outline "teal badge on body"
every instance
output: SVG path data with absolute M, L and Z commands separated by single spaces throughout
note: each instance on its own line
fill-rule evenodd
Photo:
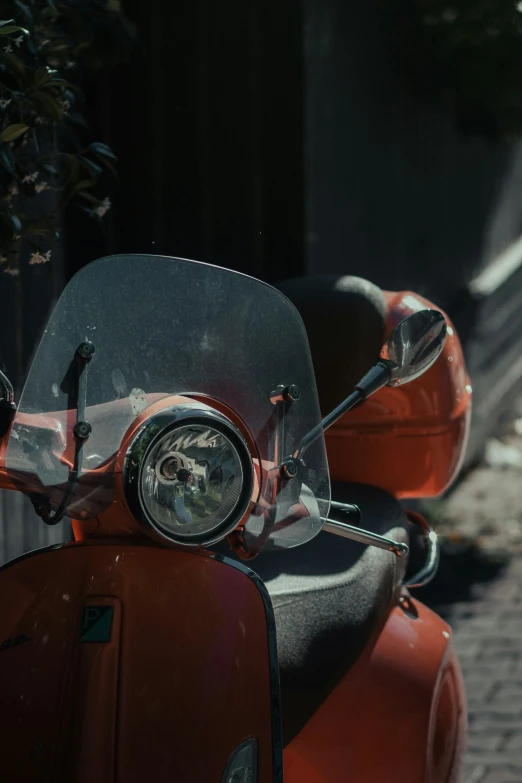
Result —
M 114 611 L 114 606 L 87 606 L 83 608 L 81 621 L 80 638 L 80 643 L 109 643 L 111 639 L 112 626 Z

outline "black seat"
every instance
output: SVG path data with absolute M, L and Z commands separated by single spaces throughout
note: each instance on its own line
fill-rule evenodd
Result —
M 384 619 L 391 606 L 397 561 L 393 554 L 323 532 L 307 544 L 289 551 L 264 553 L 249 564 L 267 584 L 275 611 L 282 694 L 284 740 L 287 744 L 302 728 L 361 653 L 373 632 Z M 312 354 L 322 412 L 326 414 L 344 399 L 358 381 L 378 358 L 384 336 L 386 307 L 383 293 L 379 288 L 360 278 L 335 276 L 315 276 L 282 282 L 278 287 L 296 306 L 305 322 Z M 332 497 L 336 500 L 358 504 L 362 512 L 362 526 L 381 535 L 407 541 L 407 520 L 399 502 L 384 491 L 367 485 L 340 484 L 332 486 Z M 230 554 L 227 545 L 216 547 L 224 554 Z M 356 455 L 347 454 L 347 459 L 356 459 Z
M 267 585 L 274 606 L 281 679 L 284 739 L 286 744 L 299 732 L 363 650 L 373 631 L 388 613 L 392 601 L 396 562 L 395 556 L 387 551 L 365 546 L 323 531 L 309 543 L 291 550 L 262 554 L 248 564 Z M 333 486 L 333 497 L 339 501 L 356 503 L 361 508 L 364 528 L 403 541 L 407 541 L 407 521 L 400 503 L 384 491 L 366 485 L 345 484 Z M 223 554 L 234 557 L 226 545 L 215 547 Z

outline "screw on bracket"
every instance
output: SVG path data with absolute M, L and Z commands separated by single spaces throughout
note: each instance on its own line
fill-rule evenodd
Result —
M 300 398 L 300 390 L 298 386 L 294 384 L 291 384 L 284 389 L 283 394 L 283 398 L 288 402 L 297 402 Z
M 300 397 L 300 391 L 298 386 L 294 384 L 284 386 L 281 384 L 276 387 L 270 394 L 270 402 L 275 405 L 276 403 L 281 402 L 293 403 L 298 401 Z
M 90 435 L 92 431 L 92 427 L 89 422 L 85 421 L 79 421 L 75 424 L 73 432 L 76 437 L 81 440 L 86 440 Z
M 296 461 L 292 459 L 289 459 L 281 465 L 281 470 L 284 477 L 288 479 L 296 478 L 298 471 L 298 466 Z
M 80 342 L 76 350 L 77 355 L 82 359 L 86 361 L 90 361 L 95 352 L 95 347 L 92 342 L 87 340 Z

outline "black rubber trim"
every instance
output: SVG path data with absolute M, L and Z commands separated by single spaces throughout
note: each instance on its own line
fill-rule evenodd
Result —
M 14 565 L 26 559 L 48 552 L 61 549 L 70 544 L 71 542 L 62 543 L 51 545 L 27 552 L 12 559 L 1 565 L 0 566 L 0 572 L 1 572 Z

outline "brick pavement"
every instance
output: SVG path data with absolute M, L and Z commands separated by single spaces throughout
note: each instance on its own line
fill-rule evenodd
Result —
M 444 607 L 443 614 L 454 629 L 454 641 L 461 663 L 467 690 L 469 717 L 468 751 L 462 783 L 522 783 L 522 558 L 518 555 L 496 579 L 488 583 L 474 584 L 471 593 L 471 600 Z

